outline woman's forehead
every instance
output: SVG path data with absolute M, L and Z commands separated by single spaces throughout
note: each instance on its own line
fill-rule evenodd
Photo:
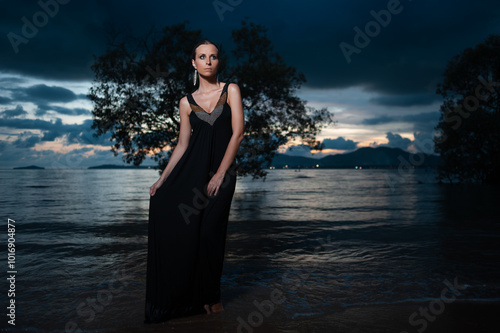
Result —
M 196 48 L 196 53 L 215 54 L 219 53 L 218 52 L 218 49 L 212 44 L 202 44 Z

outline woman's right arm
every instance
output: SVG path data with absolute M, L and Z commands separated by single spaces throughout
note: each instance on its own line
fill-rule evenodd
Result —
M 153 196 L 158 188 L 160 188 L 167 178 L 186 150 L 188 146 L 191 134 L 191 126 L 189 120 L 189 116 L 190 108 L 189 103 L 186 97 L 183 97 L 179 103 L 180 123 L 180 127 L 178 143 L 174 149 L 167 165 L 158 181 L 153 184 L 150 189 L 150 195 Z

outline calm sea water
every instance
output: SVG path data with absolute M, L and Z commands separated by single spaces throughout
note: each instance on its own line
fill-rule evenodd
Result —
M 244 177 L 238 180 L 230 217 L 222 288 L 225 308 L 224 320 L 236 322 L 238 317 L 245 318 L 264 301 L 276 301 L 272 312 L 265 316 L 288 320 L 326 314 L 362 304 L 392 304 L 411 301 L 422 302 L 438 298 L 448 282 L 461 287 L 459 299 L 471 301 L 500 301 L 500 259 L 499 190 L 483 186 L 455 186 L 436 184 L 433 172 L 422 170 L 271 170 L 265 182 Z M 7 304 L 7 218 L 16 220 L 16 328 L 34 331 L 75 332 L 127 327 L 133 331 L 148 330 L 142 325 L 144 304 L 149 187 L 159 177 L 156 170 L 47 170 L 0 170 L 0 208 L 3 227 L 0 237 L 4 255 L 0 257 L 2 276 L 0 299 L 4 313 L 0 321 L 1 331 L 10 329 L 5 314 Z

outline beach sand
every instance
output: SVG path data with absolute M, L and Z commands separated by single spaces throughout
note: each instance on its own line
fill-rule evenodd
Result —
M 260 325 L 248 326 L 248 317 L 235 312 L 233 308 L 226 306 L 225 312 L 209 315 L 203 315 L 176 319 L 164 323 L 146 325 L 141 323 L 142 314 L 138 312 L 134 314 L 138 321 L 134 324 L 130 323 L 131 316 L 127 316 L 129 325 L 120 327 L 111 328 L 100 327 L 101 332 L 175 332 L 198 333 L 202 332 L 211 333 L 231 332 L 238 333 L 269 333 L 273 332 L 282 333 L 321 333 L 340 332 L 359 333 L 366 332 L 372 333 L 381 332 L 408 333 L 417 332 L 421 333 L 466 332 L 472 333 L 485 332 L 499 332 L 499 323 L 500 303 L 482 303 L 458 301 L 445 305 L 441 312 L 437 304 L 433 304 L 436 315 L 429 312 L 428 319 L 418 313 L 419 308 L 428 308 L 432 301 L 419 303 L 406 303 L 386 305 L 353 306 L 327 315 L 303 316 L 293 319 L 287 318 L 278 308 L 270 315 L 260 317 L 254 314 L 255 325 L 261 317 Z M 414 326 L 410 325 L 409 318 L 416 311 Z M 249 309 L 248 315 L 256 309 Z M 246 319 L 246 325 L 240 323 Z

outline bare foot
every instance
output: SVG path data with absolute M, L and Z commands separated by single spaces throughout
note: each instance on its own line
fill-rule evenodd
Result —
M 211 309 L 212 313 L 216 313 L 221 312 L 224 310 L 221 302 L 220 302 L 218 303 L 217 303 L 211 306 Z
M 221 312 L 224 310 L 221 302 L 214 304 L 211 306 L 207 304 L 204 305 L 204 309 L 206 310 L 207 314 L 209 314 Z

